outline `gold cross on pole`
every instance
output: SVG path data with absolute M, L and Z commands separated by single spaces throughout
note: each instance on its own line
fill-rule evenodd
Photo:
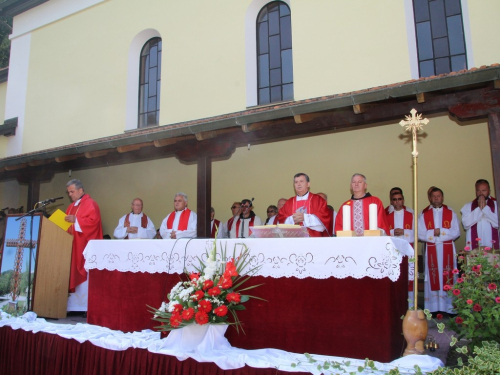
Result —
M 405 116 L 406 120 L 401 120 L 400 125 L 404 127 L 406 126 L 406 131 L 412 130 L 413 145 L 413 149 L 412 154 L 414 158 L 418 157 L 417 144 L 417 132 L 423 129 L 423 125 L 428 124 L 429 120 L 426 118 L 422 120 L 422 114 L 417 114 L 417 111 L 413 108 L 410 112 L 411 116 Z

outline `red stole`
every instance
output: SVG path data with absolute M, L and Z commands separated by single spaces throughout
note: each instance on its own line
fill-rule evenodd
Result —
M 236 223 L 236 228 L 235 235 L 236 233 L 236 238 L 243 238 L 243 233 L 241 237 L 238 237 L 240 224 L 241 222 L 240 217 Z M 249 223 L 249 227 L 253 227 L 254 226 L 254 222 L 255 214 L 253 217 L 252 215 Z
M 478 241 L 476 240 L 479 236 L 477 230 L 477 223 L 471 226 L 471 243 L 472 249 L 478 248 Z M 495 249 L 499 249 L 499 240 L 498 229 L 491 227 L 492 233 L 492 247 Z M 496 199 L 492 197 L 489 197 L 486 202 L 487 206 L 491 209 L 492 213 L 495 213 L 495 206 L 494 202 Z M 471 211 L 472 211 L 479 206 L 476 198 L 471 205 Z
M 187 208 L 181 213 L 180 217 L 177 231 L 178 230 L 180 231 L 187 230 L 188 224 L 189 219 L 191 211 Z M 168 230 L 169 229 L 173 229 L 173 224 L 175 217 L 175 211 L 170 214 L 166 224 Z
M 227 225 L 228 229 L 228 233 L 230 232 L 234 221 L 235 216 L 234 218 L 234 216 L 228 220 Z
M 404 213 L 403 224 L 404 228 L 402 229 L 407 229 L 411 230 L 413 226 L 413 215 L 409 212 L 407 210 L 403 209 Z M 387 215 L 387 218 L 390 231 L 391 230 L 395 229 L 394 218 L 395 212 L 397 211 L 394 211 Z M 409 279 L 408 286 L 408 291 L 413 291 L 413 280 Z M 411 273 L 413 276 L 415 272 L 410 272 L 412 267 L 409 263 L 409 277 Z M 413 249 L 413 244 L 410 243 L 410 244 Z M 413 271 L 414 271 L 414 267 L 413 266 Z
M 431 290 L 434 291 L 440 290 L 439 275 L 436 245 L 435 243 L 427 243 L 427 253 Z M 443 242 L 443 272 L 447 271 L 448 275 L 443 275 L 443 287 L 445 284 L 452 285 L 453 283 L 452 273 L 453 265 L 453 241 L 451 240 Z M 452 212 L 446 205 L 443 205 L 442 222 L 441 228 L 447 229 L 451 228 Z M 427 230 L 431 230 L 435 229 L 433 213 L 433 209 L 429 209 L 424 212 L 424 220 Z
M 212 226 L 211 234 L 211 238 L 215 238 L 216 231 L 220 228 L 220 221 L 216 219 L 214 219 L 214 222 Z
M 143 213 L 143 215 L 141 219 L 141 227 L 145 229 L 146 227 L 147 229 L 148 220 L 147 216 Z M 130 222 L 129 217 L 130 217 L 130 213 L 126 215 L 124 222 L 124 227 L 128 227 L 130 226 Z M 128 233 L 127 236 L 123 239 L 128 239 Z

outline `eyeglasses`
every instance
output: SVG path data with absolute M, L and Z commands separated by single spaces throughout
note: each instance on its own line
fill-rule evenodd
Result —
M 401 201 L 404 199 L 402 198 L 392 198 L 392 201 Z
M 247 208 L 251 206 L 249 205 L 244 204 L 240 206 L 243 208 Z

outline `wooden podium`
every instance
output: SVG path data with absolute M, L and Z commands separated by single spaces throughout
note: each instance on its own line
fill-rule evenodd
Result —
M 71 261 L 71 253 L 73 236 L 69 234 L 46 218 L 42 216 L 36 266 L 35 281 L 32 309 L 38 316 L 48 318 L 66 318 L 67 314 L 67 309 L 68 291 Z

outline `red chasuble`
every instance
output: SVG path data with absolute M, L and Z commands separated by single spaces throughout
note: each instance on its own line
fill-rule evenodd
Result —
M 386 235 L 390 236 L 389 226 L 388 226 L 384 207 L 380 199 L 370 195 L 368 192 L 363 198 L 359 198 L 363 201 L 363 214 L 364 228 L 365 230 L 369 229 L 369 205 L 373 203 L 377 204 L 377 223 L 378 227 L 384 230 Z M 350 199 L 342 205 L 337 213 L 335 224 L 335 231 L 343 231 L 343 205 L 351 205 L 351 228 L 354 228 L 353 219 L 353 199 Z
M 454 265 L 453 262 L 454 257 L 453 252 L 453 240 L 443 242 L 443 270 L 449 271 L 447 276 L 443 274 L 443 287 L 445 284 L 452 285 L 453 283 L 453 279 L 451 271 Z M 438 266 L 436 243 L 427 242 L 426 244 L 428 265 L 430 272 Z M 441 228 L 450 229 L 453 216 L 452 211 L 445 205 L 443 205 L 442 222 Z M 423 212 L 425 225 L 427 230 L 432 230 L 436 228 L 434 221 L 433 209 L 428 209 Z M 435 277 L 431 277 L 430 284 L 432 291 L 440 290 L 440 285 L 439 278 Z
M 187 230 L 190 215 L 191 211 L 187 208 L 184 209 L 180 216 L 177 231 L 182 231 Z M 167 229 L 173 229 L 173 225 L 175 218 L 175 211 L 171 212 L 173 213 L 170 213 L 166 223 Z
M 143 215 L 141 218 L 141 227 L 145 229 L 147 228 L 148 221 L 148 217 L 143 213 Z M 130 218 L 130 214 L 131 213 L 127 214 L 124 220 L 124 227 L 129 227 L 130 225 L 130 221 L 129 216 Z M 128 239 L 128 233 L 125 238 L 123 239 Z
M 68 228 L 68 233 L 73 235 L 71 266 L 70 275 L 69 292 L 74 292 L 77 285 L 81 284 L 87 280 L 87 273 L 84 267 L 85 260 L 83 256 L 83 252 L 89 240 L 103 238 L 100 210 L 97 204 L 89 195 L 85 194 L 81 199 L 78 206 L 71 204 L 66 211 L 66 215 L 75 215 L 82 232 L 74 231 L 74 224 Z
M 310 192 L 307 201 L 297 201 L 295 196 L 287 200 L 284 206 L 280 209 L 275 222 L 276 223 L 284 224 L 286 219 L 294 214 L 300 206 L 304 206 L 308 209 L 304 213 L 315 215 L 323 224 L 327 228 L 331 228 L 331 214 L 327 207 L 326 201 L 321 197 Z M 327 233 L 327 229 L 321 232 L 308 228 L 309 237 L 328 237 L 332 235 L 332 233 Z
M 214 219 L 214 222 L 212 226 L 211 234 L 211 238 L 215 238 L 216 231 L 220 229 L 220 221 L 216 219 Z

